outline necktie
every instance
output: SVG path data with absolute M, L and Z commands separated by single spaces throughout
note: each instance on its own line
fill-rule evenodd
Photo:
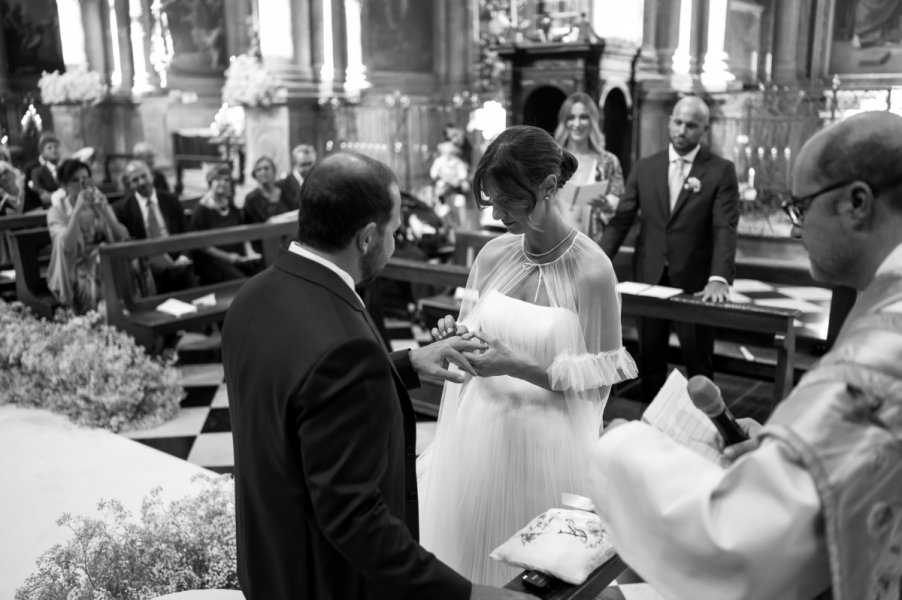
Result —
M 146 222 L 147 236 L 151 239 L 157 238 L 162 236 L 162 232 L 157 215 L 156 206 L 154 201 L 150 199 L 147 204 L 147 218 Z
M 669 176 L 669 198 L 671 211 L 674 208 L 684 183 L 684 177 L 683 172 L 685 161 L 682 157 L 671 160 Z

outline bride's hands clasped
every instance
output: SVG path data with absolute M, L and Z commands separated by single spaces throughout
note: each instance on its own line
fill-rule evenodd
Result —
M 463 357 L 467 359 L 474 370 L 480 377 L 489 377 L 502 375 L 519 376 L 519 372 L 526 362 L 523 358 L 496 337 L 483 331 L 469 334 L 487 344 L 487 349 L 473 352 L 469 351 L 463 352 Z

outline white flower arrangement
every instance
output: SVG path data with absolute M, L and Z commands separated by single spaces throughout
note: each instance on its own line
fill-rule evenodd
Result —
M 226 80 L 222 90 L 222 101 L 233 106 L 239 105 L 249 107 L 266 107 L 271 105 L 280 91 L 276 80 L 259 59 L 249 54 L 241 54 L 230 59 L 230 64 L 225 73 Z
M 67 71 L 61 74 L 58 70 L 51 73 L 43 72 L 38 82 L 41 93 L 41 101 L 46 104 L 87 104 L 96 105 L 108 96 L 109 89 L 102 77 L 97 71 L 89 71 L 84 65 Z
M 0 300 L 0 405 L 11 403 L 22 406 L 42 408 L 65 415 L 78 424 L 118 431 L 151 427 L 169 420 L 177 413 L 183 393 L 174 368 L 151 358 L 129 335 L 105 323 L 96 311 L 76 318 L 65 312 L 55 321 L 37 319 L 19 302 L 8 304 Z
M 202 490 L 164 506 L 159 487 L 143 499 L 140 521 L 136 522 L 119 501 L 100 500 L 101 518 L 63 514 L 56 523 L 72 531 L 72 538 L 65 543 L 55 545 L 37 559 L 37 569 L 16 592 L 15 600 L 28 600 L 58 598 L 110 600 L 145 600 L 182 591 L 201 589 L 238 589 L 236 537 L 234 510 L 234 485 L 231 476 L 197 475 L 195 479 L 202 479 Z
M 684 189 L 687 189 L 694 193 L 700 192 L 701 188 L 701 183 L 698 178 L 693 176 L 688 178 L 684 184 Z

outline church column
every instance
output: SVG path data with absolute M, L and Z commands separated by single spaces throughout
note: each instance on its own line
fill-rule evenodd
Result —
M 692 75 L 697 67 L 697 61 L 695 55 L 697 48 L 696 37 L 694 33 L 695 15 L 693 0 L 679 0 L 679 13 L 677 45 L 672 56 L 672 86 L 677 89 L 691 88 L 693 79 Z
M 771 61 L 770 57 L 766 58 L 765 65 L 765 75 L 779 85 L 794 85 L 798 83 L 797 77 L 798 65 L 798 46 L 800 26 L 800 2 L 776 2 L 775 30 L 772 62 L 773 68 L 770 74 Z
M 728 11 L 728 0 L 708 0 L 707 41 L 702 74 L 702 82 L 709 91 L 725 91 L 730 81 L 735 81 L 735 76 L 729 72 L 727 61 L 728 57 L 724 49 Z
M 130 94 L 134 81 L 133 61 L 131 47 L 130 24 L 131 19 L 128 0 L 108 0 L 109 27 L 111 47 L 114 68 L 111 80 L 114 92 L 118 91 Z
M 369 86 L 366 76 L 366 69 L 363 63 L 361 13 L 361 0 L 344 0 L 346 53 L 347 65 L 345 72 L 345 92 L 352 98 L 358 98 L 361 91 Z

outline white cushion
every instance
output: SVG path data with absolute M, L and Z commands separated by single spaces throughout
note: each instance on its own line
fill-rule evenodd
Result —
M 608 535 L 603 529 L 598 515 L 582 510 L 554 508 L 541 514 L 490 554 L 492 558 L 520 568 L 538 571 L 575 585 L 581 585 L 593 571 L 614 555 L 615 551 Z

